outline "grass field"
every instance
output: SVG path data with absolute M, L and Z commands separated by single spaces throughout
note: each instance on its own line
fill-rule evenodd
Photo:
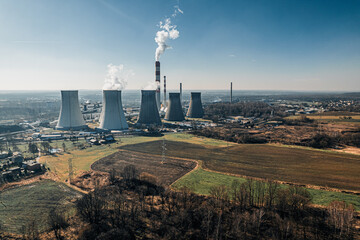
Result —
M 312 114 L 306 115 L 307 118 L 317 120 L 315 121 L 326 122 L 344 123 L 347 124 L 352 123 L 358 125 L 356 124 L 360 124 L 360 115 L 352 113 L 346 114 L 335 113 L 331 115 L 331 113 L 326 113 L 328 114 Z M 298 115 L 294 116 L 291 116 L 287 118 L 289 119 L 299 119 L 302 117 Z M 344 117 L 352 117 L 349 119 L 344 119 Z
M 115 171 L 120 172 L 128 165 L 134 165 L 139 173 L 145 172 L 150 174 L 156 176 L 158 185 L 159 184 L 168 186 L 175 181 L 191 170 L 197 165 L 195 161 L 188 161 L 172 157 L 167 157 L 164 162 L 161 155 L 146 154 L 142 153 L 122 150 L 112 154 L 97 161 L 92 165 L 92 169 L 104 172 L 110 172 L 115 169 Z
M 199 168 L 182 177 L 171 186 L 177 189 L 184 187 L 191 189 L 194 193 L 205 195 L 209 194 L 210 189 L 212 186 L 223 185 L 230 187 L 232 182 L 237 179 L 240 183 L 246 181 L 246 179 L 229 175 L 207 171 Z M 340 201 L 344 201 L 351 204 L 355 207 L 357 211 L 360 211 L 360 196 L 359 196 L 337 192 L 333 192 L 322 190 L 308 189 L 312 197 L 312 203 L 325 206 L 335 200 Z M 284 184 L 282 187 L 286 187 Z
M 129 138 L 122 138 L 122 140 L 112 144 L 95 146 L 96 145 L 81 150 L 77 150 L 73 148 L 69 148 L 66 153 L 59 154 L 53 155 L 42 156 L 39 161 L 47 166 L 53 172 L 63 181 L 68 178 L 69 170 L 69 159 L 72 159 L 73 174 L 76 175 L 84 171 L 90 170 L 91 164 L 100 159 L 114 153 L 118 151 L 118 147 L 129 144 L 135 144 L 137 143 L 157 140 L 160 138 L 142 137 L 131 137 Z
M 0 223 L 3 231 L 11 232 L 21 234 L 21 228 L 33 221 L 35 221 L 40 230 L 44 230 L 48 227 L 46 222 L 48 217 L 49 211 L 54 208 L 59 207 L 65 210 L 69 210 L 73 204 L 70 201 L 81 195 L 78 192 L 68 187 L 65 184 L 47 180 L 42 181 L 6 190 L 0 193 Z
M 314 185 L 342 189 L 360 191 L 360 176 L 359 172 L 360 166 L 360 156 L 356 155 L 348 154 L 327 152 L 300 148 L 290 148 L 272 145 L 256 144 L 241 144 L 224 147 L 205 146 L 197 144 L 192 144 L 184 142 L 166 141 L 167 150 L 166 155 L 190 159 L 201 160 L 204 168 L 220 172 L 240 175 L 258 178 Z M 151 142 L 124 146 L 122 148 L 128 150 L 146 153 L 161 154 L 162 150 L 160 141 Z
M 65 141 L 67 150 L 68 153 L 53 155 L 42 156 L 39 161 L 43 163 L 63 181 L 68 178 L 69 170 L 69 164 L 68 162 L 71 157 L 72 161 L 73 169 L 73 174 L 76 175 L 84 171 L 90 170 L 91 164 L 100 159 L 118 151 L 118 147 L 132 144 L 143 143 L 163 139 L 160 137 L 150 137 L 137 136 L 133 137 L 120 138 L 122 139 L 116 143 L 107 145 L 94 146 L 81 150 L 75 149 L 70 141 Z M 223 141 L 206 138 L 195 137 L 193 135 L 181 133 L 175 134 L 166 134 L 163 138 L 168 140 L 191 143 L 195 143 L 209 146 L 226 147 L 224 146 L 236 145 L 233 143 L 227 143 Z M 62 141 L 52 143 L 61 147 Z

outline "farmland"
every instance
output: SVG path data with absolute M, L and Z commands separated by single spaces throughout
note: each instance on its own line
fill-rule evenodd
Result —
M 192 161 L 188 161 L 180 159 L 173 157 L 167 157 L 163 163 L 162 160 L 162 156 L 156 155 L 133 152 L 123 150 L 110 155 L 96 162 L 92 165 L 92 169 L 105 172 L 111 172 L 112 169 L 116 169 L 116 171 L 121 172 L 125 166 L 130 165 L 134 165 L 139 172 L 144 172 L 148 173 L 157 177 L 159 184 L 165 185 L 169 185 L 176 180 L 191 170 L 196 166 L 196 162 Z
M 63 184 L 48 180 L 44 180 L 38 182 L 9 189 L 6 190 L 0 193 L 0 223 L 4 231 L 12 232 L 20 234 L 23 226 L 26 226 L 34 220 L 40 230 L 46 230 L 47 226 L 46 220 L 51 209 L 56 208 L 61 208 L 69 210 L 69 206 L 72 206 L 72 201 L 81 195 L 76 191 Z
M 74 148 L 70 141 L 65 141 L 67 149 L 67 152 L 54 155 L 48 155 L 40 157 L 40 162 L 46 165 L 53 174 L 54 172 L 60 181 L 65 181 L 69 175 L 69 159 L 73 160 L 72 161 L 73 175 L 75 176 L 90 169 L 91 164 L 101 159 L 118 151 L 119 147 L 131 144 L 144 143 L 163 139 L 160 137 L 148 137 L 137 136 L 133 137 L 127 137 L 119 139 L 117 143 L 108 145 L 92 146 L 81 150 Z M 195 137 L 195 136 L 188 134 L 168 134 L 162 137 L 168 140 L 189 143 L 194 143 L 203 144 L 207 146 L 222 147 L 236 145 L 233 143 L 229 143 L 222 141 L 206 138 Z M 56 144 L 61 147 L 62 141 L 60 141 Z
M 228 147 L 203 146 L 198 144 L 192 144 L 184 142 L 167 141 L 166 144 L 167 149 L 166 154 L 169 156 L 198 160 L 202 161 L 204 168 L 215 171 L 257 178 L 291 182 L 307 185 L 312 185 L 357 191 L 360 191 L 359 181 L 360 182 L 359 170 L 360 168 L 360 156 L 356 155 L 314 150 L 305 148 L 291 148 L 271 145 L 251 144 L 246 144 L 232 145 Z M 161 154 L 161 144 L 157 141 L 135 144 L 121 147 L 121 149 L 145 153 Z
M 356 113 L 338 112 L 324 112 L 326 113 L 321 113 L 306 115 L 307 118 L 326 123 L 337 123 L 346 124 L 344 125 L 350 124 L 359 126 L 360 122 L 360 114 Z M 291 116 L 287 118 L 289 119 L 299 119 L 302 117 L 298 115 L 294 116 Z

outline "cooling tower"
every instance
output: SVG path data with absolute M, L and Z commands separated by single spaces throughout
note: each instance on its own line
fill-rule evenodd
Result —
M 160 110 L 161 105 L 160 92 L 160 63 L 161 62 L 157 61 L 155 63 L 155 79 L 157 87 L 156 90 L 156 102 L 158 110 Z
M 167 111 L 165 116 L 165 120 L 172 121 L 182 121 L 184 120 L 184 116 L 180 100 L 180 93 L 169 93 L 169 102 Z
M 117 90 L 104 90 L 103 93 L 103 104 L 102 111 L 100 117 L 100 123 L 99 128 L 101 129 L 112 130 L 121 130 L 128 129 L 128 125 L 126 121 L 125 116 L 122 105 L 121 95 L 121 91 Z
M 199 92 L 191 92 L 191 96 L 190 105 L 187 113 L 187 117 L 192 118 L 202 118 L 204 114 L 201 99 L 201 93 Z
M 161 125 L 161 122 L 156 102 L 156 96 L 155 98 L 156 91 L 154 90 L 142 90 L 141 93 L 142 93 L 141 100 L 141 105 L 139 117 L 137 123 L 138 124 L 142 124 L 149 125 L 153 124 L 157 125 Z
M 65 90 L 61 91 L 61 97 L 62 101 L 59 119 L 57 124 L 56 129 L 63 130 L 78 130 L 86 128 L 85 122 L 79 106 L 78 92 L 77 90 L 67 91 L 63 91 Z

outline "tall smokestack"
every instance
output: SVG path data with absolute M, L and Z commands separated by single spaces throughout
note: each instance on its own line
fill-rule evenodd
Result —
M 155 78 L 157 87 L 156 90 L 156 104 L 159 111 L 160 109 L 161 102 L 160 99 L 160 63 L 161 62 L 157 61 L 155 63 L 155 74 L 156 80 Z
M 165 116 L 165 120 L 172 121 L 183 121 L 184 119 L 184 114 L 182 110 L 182 108 L 180 100 L 180 93 L 169 93 L 169 104 L 168 109 Z
M 166 76 L 164 76 L 164 94 L 163 99 L 164 97 L 164 102 L 163 105 L 165 109 L 167 105 L 166 88 Z
M 121 97 L 121 91 L 117 90 L 103 90 L 103 104 L 102 111 L 100 117 L 100 123 L 99 128 L 101 129 L 112 130 L 121 130 L 128 129 L 128 125 L 126 121 L 125 116 L 123 109 Z
M 56 129 L 63 130 L 78 130 L 86 128 L 85 122 L 82 114 L 80 108 L 78 96 L 78 91 L 76 90 L 71 90 L 69 91 L 61 91 L 61 108 L 58 123 L 56 127 Z
M 180 103 L 182 100 L 182 83 L 180 83 Z
M 191 92 L 191 96 L 190 105 L 187 113 L 187 117 L 192 118 L 202 118 L 204 114 L 201 99 L 201 93 L 199 92 Z
M 156 91 L 154 90 L 142 90 L 141 93 L 141 105 L 139 117 L 137 123 L 137 124 L 152 125 L 161 125 L 161 121 L 157 107 L 156 102 Z
M 231 81 L 230 88 L 230 101 L 229 114 L 232 115 L 232 86 L 233 88 L 232 83 Z

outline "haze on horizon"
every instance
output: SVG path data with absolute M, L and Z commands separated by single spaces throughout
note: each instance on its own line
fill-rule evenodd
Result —
M 42 0 L 0 0 L 0 90 L 102 89 L 109 64 L 120 65 L 132 70 L 134 74 L 127 84 L 127 89 L 140 89 L 154 81 L 154 55 L 157 45 L 154 39 L 159 27 L 159 21 L 163 21 L 174 12 L 174 7 L 178 5 L 183 12 L 171 21 L 179 31 L 179 38 L 168 43 L 173 47 L 160 56 L 162 74 L 167 76 L 167 85 L 169 89 L 177 89 L 179 82 L 183 83 L 185 89 L 226 89 L 232 81 L 236 90 L 277 90 L 360 91 L 360 1 L 352 0 L 337 1 L 253 0 L 240 1 L 188 0 L 173 1 L 161 0 L 146 1 L 142 0 L 127 1 L 105 0 L 52 1 Z

